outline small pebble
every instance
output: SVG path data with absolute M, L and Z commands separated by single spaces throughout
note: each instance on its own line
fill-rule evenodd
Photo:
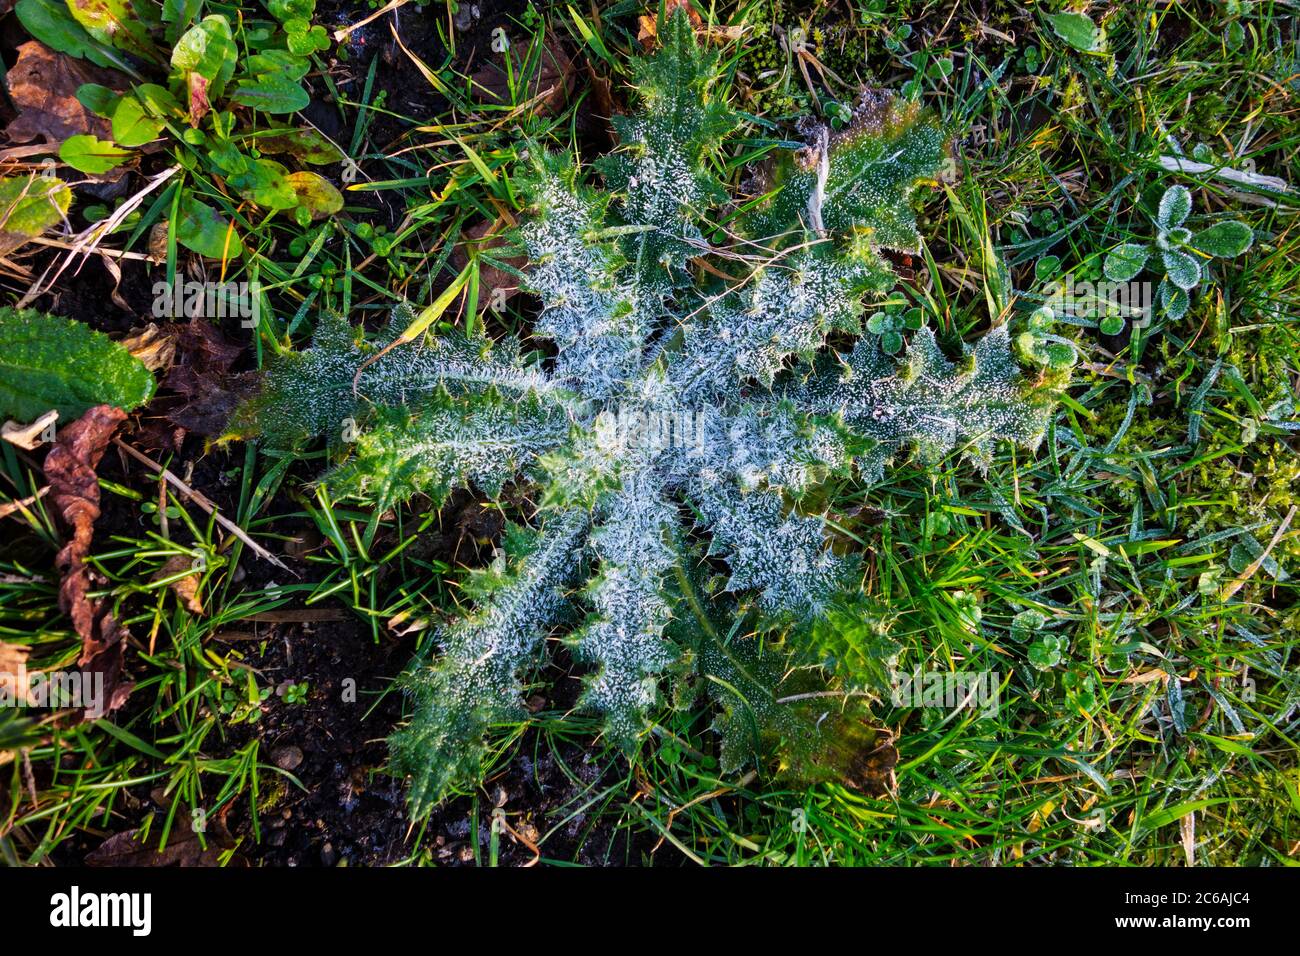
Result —
M 277 767 L 286 771 L 292 771 L 302 764 L 304 757 L 303 751 L 298 747 L 291 744 L 274 750 L 271 755 L 272 761 Z

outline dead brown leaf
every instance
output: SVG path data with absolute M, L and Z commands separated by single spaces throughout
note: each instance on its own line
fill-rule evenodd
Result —
M 207 94 L 208 80 L 196 71 L 190 73 L 188 86 L 189 98 L 189 121 L 191 126 L 197 128 L 202 119 L 211 109 Z
M 125 78 L 113 71 L 99 68 L 51 49 L 38 41 L 33 40 L 18 46 L 18 59 L 7 75 L 9 94 L 20 114 L 4 130 L 13 143 L 28 143 L 41 137 L 54 147 L 73 135 L 88 134 L 103 139 L 111 139 L 111 125 L 109 121 L 92 113 L 77 100 L 76 92 L 83 84 L 94 83 L 120 90 L 126 89 Z
M 85 865 L 93 867 L 219 867 L 222 852 L 236 844 L 220 816 L 209 821 L 201 843 L 199 833 L 191 826 L 178 825 L 172 829 L 166 846 L 161 850 L 140 840 L 138 829 L 114 834 L 86 856 Z M 247 866 L 247 861 L 236 855 L 230 859 L 230 866 Z
M 5 700 L 15 702 L 30 702 L 30 684 L 26 679 L 26 663 L 30 650 L 27 646 L 9 643 L 0 639 L 0 688 Z
M 256 372 L 231 373 L 230 368 L 242 351 L 242 346 L 229 341 L 219 330 L 203 319 L 194 318 L 185 326 L 175 327 L 175 361 L 163 383 L 180 397 L 181 403 L 164 411 L 169 421 L 188 431 L 206 437 L 215 437 L 221 433 L 234 410 L 252 391 L 258 379 Z
M 892 795 L 897 789 L 895 770 L 899 757 L 892 734 L 885 728 L 871 728 L 871 736 L 851 763 L 849 781 L 851 786 L 865 794 L 878 797 Z
M 94 523 L 100 515 L 100 492 L 95 471 L 106 448 L 127 413 L 106 404 L 90 408 L 81 418 L 61 430 L 47 455 L 43 466 L 55 511 L 73 535 L 56 556 L 55 563 L 62 577 L 58 597 L 61 609 L 69 616 L 83 644 L 79 662 L 85 672 L 102 673 L 106 698 L 101 713 L 110 712 L 124 703 L 131 685 L 122 679 L 124 630 L 118 626 L 106 604 L 89 598 L 90 575 L 86 560 L 93 536 Z
M 169 586 L 185 608 L 192 614 L 202 616 L 205 612 L 197 589 L 202 576 L 194 567 L 194 559 L 185 555 L 175 555 L 170 557 L 153 577 L 155 581 L 163 580 L 188 571 L 186 575 L 170 582 Z
M 615 104 L 613 88 L 609 78 L 599 73 L 589 59 L 586 64 L 588 79 L 589 96 L 585 98 L 580 109 L 582 119 L 586 128 L 604 152 L 617 147 L 617 138 L 611 122 L 612 117 L 623 111 Z
M 176 354 L 176 338 L 171 329 L 163 329 L 152 322 L 142 328 L 134 329 L 118 342 L 152 372 L 164 372 L 171 367 Z
M 146 448 L 178 451 L 187 431 L 208 438 L 221 434 L 233 410 L 254 388 L 258 377 L 256 372 L 232 373 L 230 368 L 244 348 L 230 341 L 211 323 L 197 317 L 184 324 L 150 325 L 131 334 L 122 344 L 154 371 L 161 371 L 164 390 L 151 406 L 158 416 L 144 422 L 137 437 Z
M 646 50 L 652 49 L 657 38 L 658 21 L 654 14 L 638 16 L 638 40 Z M 693 28 L 698 32 L 703 26 L 703 20 L 699 13 L 691 7 L 689 0 L 666 0 L 664 10 L 665 16 L 670 17 L 676 9 L 681 8 L 685 10 Z
M 479 307 L 499 312 L 508 300 L 519 292 L 519 278 L 482 260 L 479 273 Z M 484 220 L 466 229 L 462 234 L 463 243 L 453 250 L 452 262 L 455 269 L 461 269 L 467 264 L 470 250 L 491 253 L 504 245 L 504 240 L 499 237 L 506 229 L 506 224 L 501 220 L 490 222 Z M 508 256 L 497 254 L 494 258 L 521 271 L 528 260 L 523 256 Z
M 543 115 L 555 115 L 563 109 L 574 89 L 574 63 L 560 42 L 548 36 L 545 41 L 540 56 L 533 58 L 531 76 L 521 77 L 527 49 L 511 46 L 505 55 L 511 56 L 516 88 L 523 87 L 522 101 L 539 100 L 534 110 Z M 506 102 L 509 97 L 509 79 L 503 67 L 495 63 L 487 63 L 472 76 L 474 94 L 477 99 L 488 102 Z
M 706 26 L 700 14 L 690 6 L 689 0 L 667 0 L 665 13 L 670 16 L 676 8 L 685 9 L 695 32 L 700 36 L 708 40 L 719 43 L 738 40 L 743 36 L 746 28 L 742 26 L 712 25 Z M 650 50 L 654 45 L 657 38 L 658 23 L 654 15 L 643 15 L 638 18 L 638 40 L 645 50 Z
M 147 252 L 150 260 L 157 264 L 165 261 L 167 257 L 169 226 L 168 221 L 164 219 L 153 226 L 150 230 L 147 245 Z

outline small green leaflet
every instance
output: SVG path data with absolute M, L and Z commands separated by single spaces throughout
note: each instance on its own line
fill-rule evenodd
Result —
M 71 192 L 63 181 L 53 177 L 35 176 L 0 177 L 0 256 L 6 255 L 60 222 L 65 217 L 71 201 Z
M 209 101 L 217 100 L 234 74 L 237 60 L 237 52 L 229 23 L 224 16 L 210 15 L 181 36 L 172 52 L 171 65 L 174 72 L 188 87 L 190 74 L 197 74 L 206 80 L 206 95 Z
M 131 158 L 133 154 L 110 141 L 100 140 L 92 135 L 75 135 L 66 139 L 60 148 L 59 155 L 62 161 L 78 171 L 91 175 L 99 175 L 117 167 Z
M 1101 31 L 1090 17 L 1082 13 L 1060 13 L 1047 16 L 1047 19 L 1056 35 L 1074 49 L 1083 52 L 1096 52 L 1100 51 Z
M 118 103 L 113 113 L 112 124 L 113 139 L 120 146 L 129 148 L 142 146 L 157 138 L 164 126 L 161 122 L 148 115 L 140 101 L 133 96 L 125 96 Z
M 249 80 L 241 80 L 232 97 L 235 102 L 271 114 L 284 114 L 296 112 L 306 107 L 310 101 L 309 95 L 299 83 L 284 76 L 273 74 L 265 74 Z
M 186 196 L 181 203 L 176 232 L 178 242 L 196 253 L 211 258 L 235 258 L 243 251 L 243 244 L 238 234 L 218 211 L 209 205 L 191 196 Z

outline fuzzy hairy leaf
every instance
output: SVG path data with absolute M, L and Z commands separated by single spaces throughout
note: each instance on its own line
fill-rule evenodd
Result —
M 605 500 L 592 535 L 592 550 L 601 568 L 585 593 L 594 613 L 572 639 L 579 659 L 598 667 L 588 679 L 582 703 L 604 714 L 606 731 L 614 741 L 630 745 L 642 728 L 642 716 L 656 700 L 657 677 L 677 656 L 662 635 L 674 609 L 663 582 L 678 557 L 672 541 L 677 522 L 675 510 L 655 488 L 653 475 L 642 475 L 624 480 L 620 489 Z
M 1179 226 L 1184 222 L 1191 213 L 1192 205 L 1192 198 L 1189 190 L 1180 185 L 1174 185 L 1165 191 L 1159 203 L 1157 215 L 1157 222 L 1160 228 L 1167 231 Z
M 1231 258 L 1242 254 L 1249 249 L 1253 241 L 1253 231 L 1246 224 L 1236 221 L 1223 221 L 1195 234 L 1188 243 L 1193 247 L 1208 256 Z
M 973 348 L 965 347 L 961 363 L 949 363 L 928 328 L 917 331 L 905 360 L 898 364 L 871 340 L 861 339 L 851 354 L 839 357 L 839 371 L 828 363 L 792 391 L 794 403 L 806 409 L 841 414 L 847 427 L 875 441 L 875 446 L 857 460 L 859 469 L 868 480 L 880 480 L 885 464 L 910 447 L 922 463 L 933 463 L 957 449 L 981 467 L 986 467 L 998 442 L 1008 441 L 1035 448 L 1045 426 L 1048 406 L 1026 389 L 1012 356 L 1007 326 L 992 328 Z
M 1111 250 L 1104 260 L 1104 274 L 1108 280 L 1116 282 L 1126 282 L 1132 279 L 1143 270 L 1149 255 L 1148 246 L 1136 243 L 1124 243 Z
M 675 385 L 691 400 L 735 399 L 746 382 L 755 380 L 769 387 L 791 358 L 810 360 L 823 345 L 827 334 L 834 330 L 856 332 L 862 308 L 857 293 L 863 292 L 877 271 L 860 260 L 834 256 L 818 249 L 799 256 L 793 263 L 761 269 L 755 280 L 743 291 L 711 300 L 706 311 L 686 321 L 687 352 L 692 361 L 677 364 Z
M 708 694 L 719 711 L 713 725 L 720 738 L 720 763 L 723 774 L 735 773 L 747 764 L 762 765 L 768 754 L 777 757 L 779 777 L 800 784 L 832 781 L 874 796 L 884 795 L 894 789 L 893 769 L 898 759 L 889 734 L 869 723 L 870 713 L 861 699 L 826 692 L 826 684 L 815 671 L 788 668 L 786 656 L 775 649 L 761 646 L 757 638 L 735 638 L 726 642 L 710 636 L 700 643 L 699 670 L 707 682 Z
M 637 115 L 612 119 L 622 150 L 600 162 L 608 190 L 619 196 L 618 209 L 622 223 L 650 226 L 652 230 L 629 235 L 625 243 L 626 257 L 637 282 L 651 294 L 665 294 L 684 279 L 681 270 L 703 240 L 693 221 L 712 205 L 725 199 L 726 193 L 707 168 L 705 160 L 737 122 L 731 111 L 712 88 L 717 80 L 717 54 L 697 44 L 688 17 L 677 14 L 659 33 L 663 46 L 658 55 L 633 61 L 633 85 L 639 93 L 641 108 Z
M 818 615 L 842 586 L 846 576 L 845 562 L 825 547 L 822 518 L 787 514 L 780 496 L 770 491 L 744 493 L 725 487 L 712 489 L 700 496 L 712 535 L 711 554 L 725 557 L 733 571 L 726 588 L 733 592 L 756 591 L 760 607 L 770 615 L 788 614 L 804 620 Z
M 536 331 L 553 339 L 559 347 L 556 375 L 589 396 L 604 397 L 618 390 L 637 371 L 650 325 L 638 287 L 620 275 L 624 265 L 620 250 L 613 242 L 593 240 L 605 225 L 605 204 L 576 181 L 577 170 L 569 160 L 546 157 L 538 163 L 535 178 L 521 180 L 536 216 L 520 230 L 522 244 L 533 265 L 522 286 L 542 299 L 543 310 Z
M 776 169 L 773 186 L 780 192 L 744 217 L 743 227 L 749 236 L 765 241 L 794 232 L 800 237 L 805 230 L 814 230 L 818 220 L 831 235 L 851 235 L 855 254 L 874 266 L 877 282 L 892 281 L 892 269 L 875 254 L 881 248 L 915 253 L 921 244 L 909 200 L 921 181 L 938 177 L 948 160 L 951 137 L 939 122 L 918 105 L 887 92 L 871 91 L 862 95 L 850 124 L 842 131 L 824 134 L 825 152 L 820 141 L 799 157 L 790 157 Z
M 458 397 L 443 389 L 420 403 L 418 415 L 405 408 L 378 408 L 372 422 L 358 433 L 352 456 L 322 479 L 335 497 L 369 500 L 384 508 L 424 492 L 439 506 L 453 489 L 472 486 L 495 498 L 505 483 L 527 468 L 539 455 L 562 443 L 570 426 L 562 405 L 533 396 L 510 399 L 494 389 Z
M 484 737 L 492 725 L 522 718 L 522 672 L 537 664 L 548 629 L 559 620 L 566 607 L 565 591 L 576 570 L 571 555 L 585 532 L 588 519 L 582 512 L 553 515 L 536 535 L 515 534 L 507 545 L 510 552 L 509 567 L 491 575 L 492 580 L 477 587 L 479 604 L 470 614 L 441 631 L 436 638 L 441 652 L 432 663 L 417 661 L 402 678 L 413 700 L 412 720 L 391 738 L 390 747 L 395 767 L 411 777 L 409 801 L 416 816 L 438 803 L 451 788 L 476 785 L 486 749 Z
M 324 434 L 335 439 L 346 426 L 364 422 L 374 406 L 395 408 L 434 399 L 444 394 L 467 394 L 492 390 L 523 397 L 555 389 L 539 371 L 523 365 L 514 342 L 492 344 L 484 337 L 467 337 L 457 332 L 396 348 L 362 368 L 410 324 L 414 316 L 408 305 L 395 308 L 387 328 L 373 340 L 366 340 L 342 316 L 322 316 L 310 348 L 278 356 L 268 368 L 260 395 L 238 411 L 229 428 L 233 437 L 248 438 L 261 436 L 273 443 L 291 446 Z
M 30 310 L 0 309 L 0 414 L 21 421 L 32 421 L 51 409 L 57 409 L 62 420 L 74 420 L 92 406 L 106 404 L 129 411 L 146 402 L 153 394 L 156 382 L 147 368 L 121 345 L 79 321 Z

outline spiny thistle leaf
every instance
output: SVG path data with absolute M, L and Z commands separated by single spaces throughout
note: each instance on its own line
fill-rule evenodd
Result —
M 715 85 L 716 55 L 698 47 L 683 12 L 661 27 L 663 50 L 636 66 L 644 113 L 620 124 L 625 148 L 604 165 L 606 191 L 588 185 L 573 162 L 530 148 L 532 172 L 518 179 L 532 216 L 514 238 L 532 261 L 524 281 L 544 307 L 536 329 L 555 344 L 554 360 L 526 366 L 515 347 L 446 333 L 395 349 L 361 369 L 409 320 L 409 314 L 371 343 L 337 320 L 324 322 L 311 349 L 276 361 L 262 398 L 248 410 L 249 430 L 282 440 L 331 431 L 346 416 L 361 426 L 352 458 L 325 478 L 336 490 L 386 506 L 422 491 L 440 501 L 451 488 L 473 485 L 491 495 L 514 476 L 533 480 L 544 515 L 541 541 L 514 554 L 512 566 L 473 578 L 478 607 L 440 631 L 441 655 L 413 666 L 408 682 L 417 698 L 411 721 L 393 740 L 397 763 L 412 776 L 412 807 L 418 812 L 475 779 L 489 726 L 518 715 L 521 672 L 534 664 L 571 600 L 576 622 L 563 637 L 589 671 L 580 704 L 603 713 L 608 737 L 630 747 L 641 735 L 665 673 L 681 671 L 692 645 L 675 637 L 675 625 L 731 609 L 768 635 L 779 625 L 793 642 L 855 581 L 853 557 L 833 554 L 825 539 L 825 517 L 798 507 L 828 474 L 877 476 L 886 460 L 914 447 L 926 462 L 957 447 L 985 464 L 997 440 L 1034 444 L 1047 404 L 1015 372 L 1004 329 L 995 329 L 959 365 L 950 364 L 924 329 L 901 364 L 881 354 L 873 336 L 845 357 L 825 354 L 828 334 L 858 334 L 862 294 L 886 291 L 896 281 L 877 249 L 915 244 L 912 190 L 939 173 L 949 147 L 940 126 L 915 107 L 878 97 L 868 103 L 853 130 L 829 141 L 825 179 L 791 165 L 774 196 L 744 224 L 771 223 L 801 236 L 713 249 L 700 239 L 700 217 L 721 196 L 708 164 L 732 120 Z M 683 586 L 689 567 L 727 564 L 726 585 L 696 592 Z M 693 280 L 687 259 L 711 256 L 738 276 L 734 284 Z M 768 687 L 779 739 L 793 743 L 817 723 L 782 711 Z M 803 221 L 815 195 L 825 236 Z M 855 741 L 855 718 L 843 707 L 834 721 Z M 800 764 L 839 758 L 813 746 Z
M 712 298 L 703 314 L 686 319 L 687 349 L 696 360 L 678 367 L 676 384 L 691 400 L 737 399 L 742 385 L 752 379 L 769 386 L 793 356 L 808 361 L 823 345 L 827 334 L 833 330 L 857 332 L 861 306 L 858 293 L 866 291 L 875 273 L 860 260 L 835 256 L 820 249 L 799 254 L 791 261 L 769 265 L 756 271 L 756 278 L 745 290 Z
M 770 615 L 788 614 L 804 620 L 817 614 L 844 584 L 846 573 L 845 562 L 824 547 L 823 519 L 787 514 L 780 496 L 770 491 L 741 494 L 721 485 L 699 496 L 712 530 L 711 555 L 724 556 L 733 570 L 726 589 L 733 592 L 757 591 L 759 606 Z
M 577 170 L 570 160 L 543 154 L 537 162 L 534 176 L 521 178 L 521 187 L 530 195 L 535 216 L 519 230 L 523 247 L 533 265 L 523 282 L 523 288 L 541 298 L 543 308 L 536 331 L 554 340 L 559 350 L 556 378 L 585 382 L 588 392 L 600 389 L 609 394 L 637 372 L 643 346 L 658 308 L 648 317 L 639 288 L 619 275 L 624 264 L 620 250 L 613 242 L 596 239 L 605 225 L 605 202 L 577 181 Z
M 707 683 L 707 691 L 718 712 L 713 725 L 720 739 L 720 768 L 724 774 L 735 773 L 748 764 L 761 765 L 765 757 L 775 756 L 780 777 L 795 783 L 835 782 L 876 797 L 894 790 L 893 769 L 897 759 L 889 733 L 871 725 L 864 699 L 828 691 L 826 682 L 815 670 L 787 668 L 787 656 L 780 648 L 764 647 L 757 637 L 737 637 L 727 641 L 707 635 L 698 644 L 698 671 Z
M 654 227 L 628 237 L 625 250 L 634 277 L 651 294 L 664 294 L 686 279 L 682 271 L 687 259 L 696 254 L 703 239 L 694 222 L 710 206 L 725 200 L 726 192 L 707 168 L 706 158 L 737 124 L 734 115 L 712 88 L 717 82 L 717 54 L 697 44 L 689 19 L 683 14 L 673 16 L 659 33 L 663 45 L 657 56 L 633 60 L 633 85 L 640 95 L 640 115 L 613 118 L 612 122 L 621 142 L 621 151 L 601 161 L 598 168 L 606 175 L 606 187 L 619 198 L 619 213 L 624 223 Z
M 649 474 L 627 481 L 603 502 L 591 546 L 601 568 L 586 593 L 594 612 L 573 640 L 579 659 L 599 667 L 588 681 L 582 703 L 607 715 L 606 730 L 613 740 L 628 745 L 642 729 L 642 714 L 655 702 L 658 675 L 676 658 L 661 635 L 672 614 L 672 606 L 664 588 L 664 579 L 679 557 L 671 541 L 677 522 L 676 510 L 650 485 L 655 479 Z
M 873 265 L 880 276 L 892 279 L 892 270 L 875 253 L 881 248 L 913 253 L 919 250 L 920 240 L 909 201 L 920 182 L 940 176 L 949 160 L 951 136 L 935 118 L 917 104 L 884 91 L 870 91 L 862 95 L 851 122 L 843 131 L 831 132 L 823 127 L 813 128 L 818 140 L 800 156 L 791 156 L 778 166 L 769 189 L 777 189 L 776 196 L 749 212 L 741 223 L 747 235 L 768 243 L 785 236 L 785 243 L 801 241 L 805 231 L 851 236 L 851 252 Z
M 957 449 L 982 468 L 986 467 L 998 442 L 1011 441 L 1035 449 L 1046 424 L 1049 404 L 1028 392 L 1012 356 L 1008 329 L 1002 325 L 986 333 L 956 366 L 945 358 L 929 329 L 919 329 L 902 364 L 885 354 L 874 339 L 862 338 L 849 356 L 840 356 L 838 370 L 828 361 L 790 394 L 796 405 L 806 410 L 840 415 L 847 427 L 875 441 L 876 445 L 856 461 L 866 480 L 880 480 L 885 464 L 910 446 L 922 463 L 933 463 Z
M 418 417 L 406 408 L 379 408 L 372 423 L 357 434 L 353 456 L 322 479 L 335 497 L 372 500 L 382 509 L 424 492 L 439 506 L 453 489 L 472 486 L 495 498 L 505 483 L 527 468 L 539 455 L 563 443 L 570 424 L 561 406 L 533 395 L 512 399 L 493 389 L 456 398 L 444 389 L 420 402 Z
M 414 701 L 411 723 L 394 734 L 390 744 L 395 766 L 411 775 L 410 804 L 417 815 L 431 808 L 453 787 L 475 785 L 486 750 L 484 738 L 491 725 L 523 717 L 521 672 L 537 664 L 547 632 L 566 609 L 565 590 L 578 570 L 571 558 L 589 521 L 583 512 L 552 515 L 536 535 L 513 534 L 507 544 L 510 565 L 497 570 L 477 586 L 478 608 L 438 633 L 437 639 L 441 652 L 433 663 L 417 661 L 402 678 Z
M 372 408 L 414 405 L 442 394 L 474 394 L 492 389 L 522 397 L 555 389 L 539 371 L 523 366 L 516 342 L 492 343 L 484 337 L 468 337 L 457 331 L 428 339 L 421 345 L 394 350 L 369 363 L 415 319 L 409 305 L 395 308 L 386 327 L 374 340 L 368 341 L 342 317 L 327 313 L 318 324 L 310 349 L 276 356 L 267 371 L 260 394 L 237 411 L 229 427 L 230 437 L 249 438 L 261 436 L 274 445 L 293 446 L 324 434 L 335 440 L 349 424 L 355 427 L 366 420 Z

